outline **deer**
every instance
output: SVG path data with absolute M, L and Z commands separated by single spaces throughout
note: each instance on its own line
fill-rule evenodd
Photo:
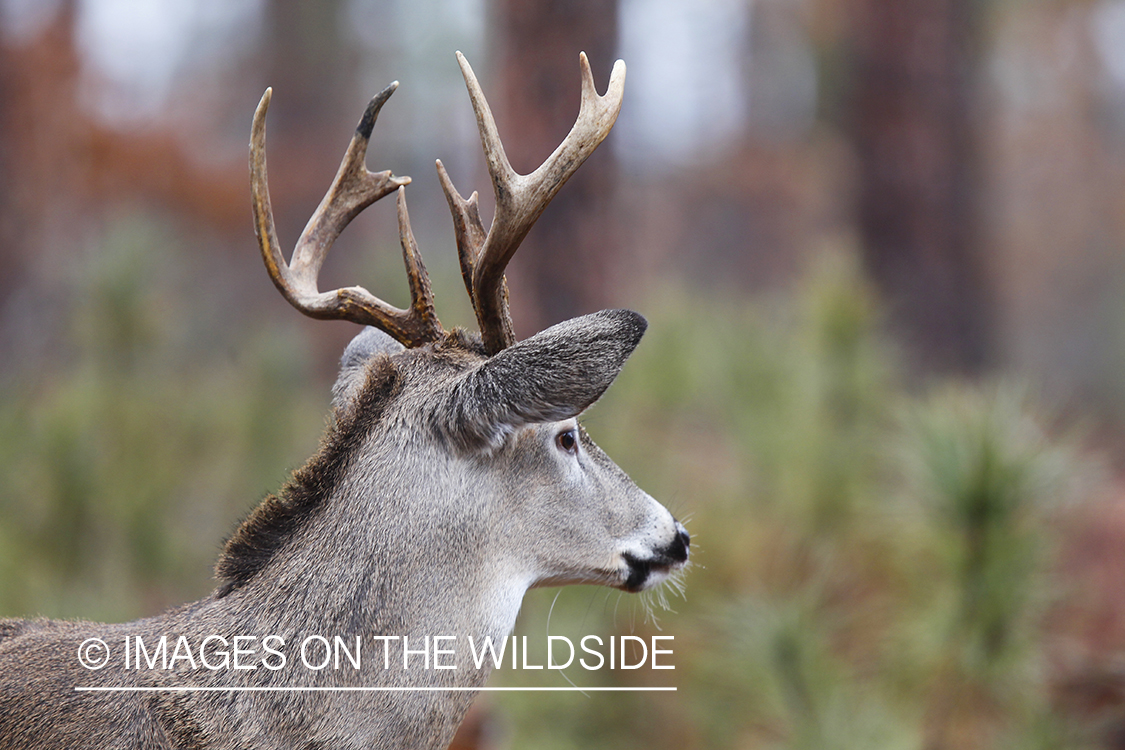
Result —
M 582 86 L 579 114 L 571 131 L 540 167 L 524 176 L 510 167 L 487 101 L 468 61 L 458 52 L 495 196 L 495 216 L 486 232 L 475 192 L 463 199 L 439 159 L 436 170 L 451 212 L 459 263 L 480 332 L 443 328 L 436 315 L 432 288 L 411 229 L 404 191 L 411 178 L 366 169 L 367 149 L 378 114 L 398 85 L 395 81 L 369 102 L 329 189 L 286 262 L 276 235 L 265 160 L 265 121 L 273 90 L 266 89 L 253 118 L 250 157 L 253 220 L 262 257 L 273 284 L 296 309 L 313 318 L 346 320 L 365 326 L 346 348 L 332 393 L 331 419 L 319 450 L 278 492 L 263 499 L 225 543 L 215 567 L 216 587 L 206 598 L 133 623 L 114 624 L 38 619 L 0 619 L 0 749 L 267 749 L 445 748 L 496 664 L 449 638 L 501 641 L 512 632 L 526 591 L 536 587 L 594 583 L 629 592 L 649 591 L 686 569 L 691 536 L 669 511 L 637 486 L 591 439 L 576 419 L 608 389 L 646 330 L 646 319 L 629 310 L 605 310 L 568 320 L 517 342 L 509 309 L 504 269 L 546 205 L 608 134 L 621 107 L 626 66 L 616 61 L 604 96 L 597 93 L 586 54 L 579 55 Z M 319 292 L 317 276 L 334 240 L 362 210 L 396 192 L 398 228 L 410 293 L 409 308 L 397 309 L 359 286 Z M 346 646 L 329 664 L 329 647 Z

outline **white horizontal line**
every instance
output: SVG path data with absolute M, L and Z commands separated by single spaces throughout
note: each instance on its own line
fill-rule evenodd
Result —
M 77 686 L 73 689 L 77 692 L 416 692 L 608 692 L 676 691 L 677 687 L 480 687 L 330 687 L 308 686 L 254 686 L 232 687 L 195 686 L 144 687 L 123 686 Z

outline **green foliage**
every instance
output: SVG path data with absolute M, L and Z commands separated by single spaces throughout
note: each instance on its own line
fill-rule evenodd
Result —
M 200 331 L 192 312 L 199 302 L 184 290 L 203 287 L 184 258 L 191 257 L 157 226 L 131 216 L 117 222 L 103 244 L 73 277 L 73 327 L 48 371 L 19 370 L 0 390 L 0 509 L 0 616 L 36 615 L 118 620 L 141 616 L 204 594 L 211 589 L 210 570 L 221 541 L 237 519 L 315 448 L 328 396 L 307 392 L 303 343 L 295 331 L 248 337 L 242 329 Z

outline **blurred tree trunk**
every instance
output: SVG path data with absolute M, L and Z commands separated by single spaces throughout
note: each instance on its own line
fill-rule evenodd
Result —
M 0 264 L 5 270 L 0 276 L 0 306 L 6 300 L 17 280 L 22 277 L 24 269 L 27 219 L 21 215 L 16 189 L 18 177 L 16 162 L 19 137 L 10 106 L 0 110 Z M 16 73 L 13 57 L 5 46 L 0 51 L 0 100 L 12 103 L 16 92 Z
M 66 234 L 66 230 L 53 232 L 52 225 L 62 220 L 60 208 L 75 199 L 79 186 L 73 175 L 84 163 L 76 157 L 86 130 L 75 101 L 80 67 L 75 37 L 76 8 L 73 0 L 65 1 L 39 33 L 30 39 L 0 38 L 0 134 L 0 263 L 5 271 L 0 276 L 0 303 L 26 281 L 25 275 L 45 249 L 44 244 Z
M 266 78 L 274 88 L 269 120 L 270 162 L 287 165 L 271 169 L 271 189 L 280 240 L 286 248 L 291 247 L 329 185 L 366 102 L 351 97 L 358 57 L 343 35 L 344 0 L 322 0 L 315 2 L 300 0 L 268 0 L 264 11 L 265 43 L 263 49 Z M 341 133 L 339 138 L 326 138 L 325 133 Z
M 973 105 L 975 77 L 980 65 L 978 4 L 972 0 L 854 0 L 855 20 L 852 35 L 854 57 L 853 86 L 846 113 L 860 160 L 859 222 L 866 263 L 890 305 L 894 322 L 923 369 L 969 373 L 979 372 L 988 363 L 993 323 L 980 231 L 980 191 Z
M 617 34 L 617 0 L 499 0 L 495 7 L 499 52 L 494 67 L 501 79 L 502 99 L 498 108 L 506 151 L 516 171 L 526 173 L 537 167 L 565 137 L 577 116 L 580 98 L 579 52 L 586 51 L 599 92 L 604 92 L 615 57 Z M 608 144 L 603 144 L 558 194 L 536 224 L 511 263 L 514 321 L 521 338 L 553 323 L 604 307 L 608 302 L 607 288 L 611 256 L 616 246 L 612 203 L 615 168 Z

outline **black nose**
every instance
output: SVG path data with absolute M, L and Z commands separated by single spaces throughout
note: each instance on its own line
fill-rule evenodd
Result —
M 690 536 L 685 527 L 677 521 L 676 523 L 677 537 L 671 546 L 669 552 L 669 556 L 677 562 L 686 562 L 689 556 Z

